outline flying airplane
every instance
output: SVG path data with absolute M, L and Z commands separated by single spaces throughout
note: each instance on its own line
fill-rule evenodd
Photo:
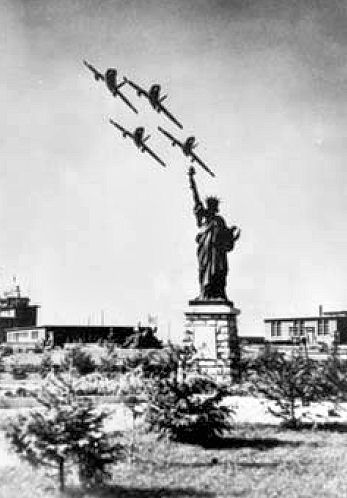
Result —
M 173 146 L 178 145 L 182 150 L 185 156 L 191 157 L 191 163 L 197 162 L 206 171 L 213 177 L 215 177 L 215 175 L 207 166 L 193 151 L 198 145 L 194 136 L 191 136 L 186 139 L 185 142 L 181 142 L 168 132 L 162 128 L 158 126 L 158 130 L 162 133 L 168 138 L 169 138 Z
M 126 82 L 124 77 L 121 83 L 117 84 L 117 70 L 113 68 L 106 69 L 105 75 L 100 72 L 93 66 L 85 60 L 83 60 L 83 64 L 92 72 L 96 81 L 100 80 L 104 81 L 108 89 L 112 94 L 115 97 L 119 96 L 133 111 L 133 112 L 138 113 L 138 111 L 132 104 L 124 94 L 120 92 L 120 88 L 124 86 Z
M 135 89 L 137 93 L 140 98 L 143 94 L 147 98 L 154 110 L 155 110 L 159 113 L 162 112 L 173 122 L 180 128 L 183 129 L 182 125 L 168 110 L 162 103 L 169 96 L 167 95 L 160 96 L 161 88 L 160 84 L 155 84 L 150 87 L 149 91 L 147 91 L 130 80 L 124 77 L 125 82 L 127 83 Z
M 152 157 L 164 167 L 167 165 L 154 153 L 152 149 L 148 147 L 145 143 L 151 136 L 144 137 L 145 131 L 144 127 L 139 127 L 135 129 L 133 133 L 127 130 L 117 123 L 110 118 L 110 123 L 114 126 L 119 130 L 120 130 L 124 138 L 129 137 L 133 140 L 135 144 L 141 152 L 145 152 L 149 153 Z

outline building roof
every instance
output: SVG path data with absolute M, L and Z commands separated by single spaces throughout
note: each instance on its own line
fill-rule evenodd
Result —
M 318 315 L 304 316 L 281 317 L 264 318 L 264 322 L 281 321 L 305 320 L 317 320 L 326 318 L 327 319 L 346 317 L 347 319 L 347 310 L 327 311 L 323 311 L 323 307 L 324 306 L 320 305 Z
M 347 310 L 343 310 L 339 311 L 335 311 L 323 312 L 323 315 L 330 316 L 335 315 L 333 316 L 343 317 L 347 317 Z
M 5 331 L 16 331 L 37 329 L 41 329 L 43 328 L 51 330 L 56 329 L 66 329 L 70 331 L 74 331 L 87 330 L 94 331 L 101 330 L 114 331 L 118 330 L 135 331 L 136 327 L 129 325 L 56 325 L 49 325 L 46 324 L 42 325 L 32 325 L 17 327 L 7 327 Z M 148 326 L 140 326 L 138 331 L 152 330 L 152 327 Z
M 325 320 L 336 318 L 347 317 L 347 315 L 344 315 L 337 313 L 332 312 L 328 314 L 324 313 L 323 315 L 307 316 L 282 317 L 266 318 L 265 317 L 264 322 L 280 321 L 284 321 L 305 320 L 312 320 L 327 319 Z

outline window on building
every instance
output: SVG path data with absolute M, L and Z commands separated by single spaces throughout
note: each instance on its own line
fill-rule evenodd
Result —
M 32 339 L 38 339 L 38 331 L 32 331 L 31 335 Z
M 292 326 L 290 327 L 289 328 L 289 335 L 292 337 L 298 337 L 299 335 L 300 330 L 299 329 L 297 326 Z
M 323 327 L 323 322 L 324 321 L 320 320 L 318 322 L 318 335 L 323 335 L 324 330 Z
M 328 335 L 329 333 L 329 321 L 327 320 L 326 319 L 323 323 L 323 327 L 324 335 Z
M 274 337 L 276 334 L 275 326 L 275 322 L 271 322 L 270 327 L 271 325 L 271 337 Z
M 274 321 L 269 325 L 271 325 L 270 334 L 271 332 L 271 337 L 277 337 L 281 336 L 281 322 L 279 321 Z

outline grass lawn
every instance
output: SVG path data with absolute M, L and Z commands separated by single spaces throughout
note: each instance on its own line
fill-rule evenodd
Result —
M 224 441 L 223 447 L 210 448 L 161 442 L 157 442 L 153 436 L 142 435 L 138 438 L 140 451 L 133 463 L 123 463 L 114 467 L 113 483 L 108 489 L 83 492 L 71 487 L 65 495 L 81 498 L 120 498 L 192 497 L 201 498 L 216 497 L 293 497 L 347 497 L 347 491 L 347 432 L 305 430 L 298 432 L 263 426 L 256 427 L 240 425 L 230 437 Z M 61 496 L 55 488 L 55 480 L 43 476 L 41 472 L 33 470 L 25 463 L 20 462 L 15 458 L 10 459 L 6 465 L 3 452 L 1 456 L 0 477 L 0 498 L 48 498 Z M 5 445 L 1 440 L 2 451 Z

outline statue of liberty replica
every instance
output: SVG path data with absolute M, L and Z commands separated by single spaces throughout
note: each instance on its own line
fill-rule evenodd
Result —
M 219 210 L 219 200 L 215 197 L 207 197 L 205 207 L 199 196 L 196 183 L 194 178 L 195 172 L 194 168 L 190 167 L 189 172 L 190 186 L 192 190 L 194 202 L 194 211 L 199 231 L 196 237 L 199 272 L 200 293 L 199 300 L 213 300 L 215 299 L 227 301 L 226 290 L 226 279 L 228 271 L 227 253 L 233 250 L 235 243 L 240 238 L 240 229 L 235 226 L 228 228 L 223 218 L 218 214 Z
M 196 356 L 199 370 L 219 378 L 235 375 L 239 353 L 236 317 L 240 312 L 227 297 L 226 288 L 228 269 L 227 254 L 233 250 L 241 232 L 239 228 L 233 225 L 228 227 L 223 217 L 219 215 L 219 200 L 215 197 L 207 197 L 205 203 L 200 199 L 195 178 L 195 169 L 191 166 L 188 173 L 190 187 L 193 194 L 194 210 L 198 231 L 196 236 L 198 269 L 200 292 L 197 298 L 189 301 L 189 308 L 185 313 L 186 319 L 185 342 L 194 346 L 197 352 Z

